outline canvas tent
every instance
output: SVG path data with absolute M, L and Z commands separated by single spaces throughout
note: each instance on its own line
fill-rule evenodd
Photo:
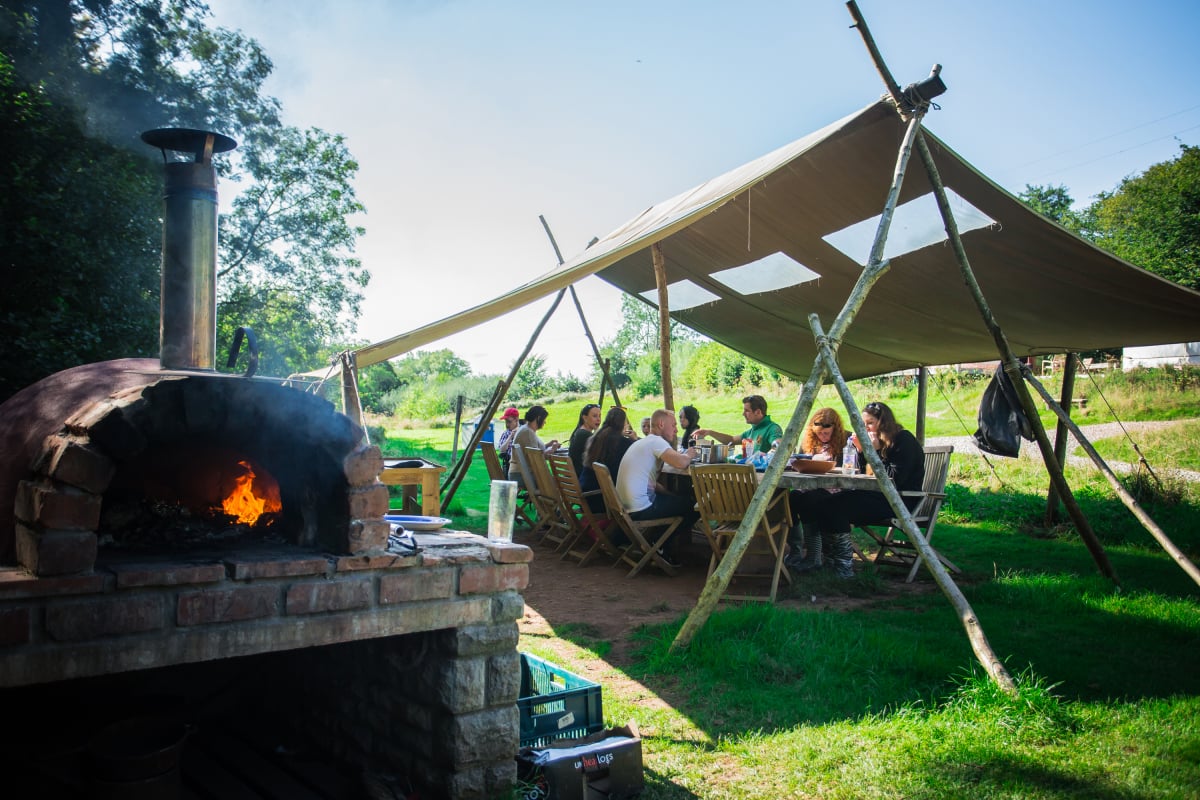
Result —
M 360 367 L 402 354 L 524 306 L 594 273 L 627 292 L 656 302 L 650 245 L 659 242 L 665 255 L 671 316 L 716 340 L 792 376 L 805 377 L 814 360 L 814 342 L 806 317 L 814 311 L 828 323 L 841 307 L 863 267 L 905 129 L 891 104 L 883 99 L 808 136 L 650 208 L 558 268 L 491 301 L 357 351 L 356 363 Z M 1200 294 L 1178 286 L 1109 255 L 1024 206 L 926 131 L 925 135 L 951 197 L 974 272 L 1016 355 L 1022 356 L 1200 339 Z M 996 358 L 996 346 L 963 284 L 926 178 L 918 169 L 906 179 L 885 255 L 892 265 L 843 340 L 838 361 L 847 380 L 907 368 Z

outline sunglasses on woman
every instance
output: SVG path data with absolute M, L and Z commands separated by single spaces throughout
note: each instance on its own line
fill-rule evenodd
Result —
M 828 429 L 834 427 L 834 423 L 824 422 L 812 422 L 812 428 L 817 429 Z

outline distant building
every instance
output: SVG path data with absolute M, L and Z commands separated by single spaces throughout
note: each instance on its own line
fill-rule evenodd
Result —
M 1123 348 L 1122 367 L 1125 371 L 1140 367 L 1146 367 L 1186 365 L 1200 365 L 1200 341 L 1174 344 Z

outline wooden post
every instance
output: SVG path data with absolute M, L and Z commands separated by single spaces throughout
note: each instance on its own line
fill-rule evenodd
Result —
M 971 268 L 934 159 L 923 136 L 918 136 L 916 146 L 925 167 L 963 279 L 975 301 L 985 325 L 992 334 L 1006 370 L 1016 390 L 1021 407 L 1029 421 L 1042 454 L 1043 460 L 1053 483 L 1074 523 L 1077 530 L 1102 574 L 1119 586 L 1120 582 L 1108 557 L 1073 495 L 1061 469 L 1055 460 L 1053 448 L 1038 415 L 1028 388 L 1021 378 L 1021 366 L 1010 347 L 1005 334 L 994 317 Z
M 1066 410 L 1069 416 L 1072 405 L 1076 372 L 1076 354 L 1067 352 L 1063 373 L 1060 406 Z M 1054 449 L 1055 456 L 1060 469 L 1065 468 L 1067 461 L 1067 452 L 1069 433 L 1066 423 L 1059 419 L 1056 427 Z M 1059 498 L 1052 482 L 1048 489 L 1046 509 L 1044 519 L 1044 525 L 1049 528 L 1059 522 Z
M 1090 553 L 1103 574 L 1119 586 L 1115 572 L 1104 550 L 1078 505 L 1061 471 L 1052 463 L 1053 451 L 1024 381 L 1018 380 L 1020 368 L 1003 332 L 994 318 L 970 267 L 938 170 L 923 136 L 917 135 L 916 146 L 926 169 L 947 233 L 960 268 L 960 272 L 978 307 L 985 324 L 993 335 L 1005 369 L 1014 385 L 1023 411 L 1029 419 L 1051 478 Z M 890 95 L 903 117 L 904 102 L 899 88 L 883 60 L 854 0 L 848 0 L 847 6 Z
M 710 615 L 726 589 L 778 484 L 786 459 L 776 458 L 770 463 L 743 519 L 720 562 L 708 579 L 697 602 L 671 645 L 671 651 L 686 648 Z M 832 351 L 836 353 L 842 338 L 865 301 L 871 288 L 888 270 L 889 264 L 882 256 L 915 138 L 919 130 L 920 115 L 916 115 L 909 123 L 898 154 L 892 182 L 879 223 L 867 264 L 831 327 Z M 780 454 L 792 452 L 810 412 L 813 401 L 826 373 L 826 363 L 818 352 L 779 447 Z
M 662 382 L 664 408 L 674 411 L 675 407 L 673 397 L 670 358 L 670 322 L 668 300 L 668 290 L 666 281 L 665 262 L 660 243 L 656 243 L 651 246 L 652 258 L 658 297 L 660 354 L 660 371 Z
M 506 394 L 521 366 L 527 358 L 540 334 L 560 304 L 566 292 L 566 288 L 559 291 L 554 301 L 533 332 L 526 346 L 513 365 L 507 377 L 498 389 L 485 417 L 481 417 L 481 423 L 490 423 L 500 402 Z M 468 468 L 475 449 L 481 439 L 483 428 L 482 424 L 475 432 L 463 459 L 455 464 L 456 469 L 452 469 L 442 485 L 443 507 L 448 507 Z
M 341 378 L 343 409 L 343 413 L 363 429 L 364 440 L 369 442 L 369 438 L 366 433 L 366 427 L 357 386 L 356 374 L 357 372 L 355 354 L 349 351 L 340 354 L 341 366 Z
M 610 377 L 608 361 L 602 359 L 600 352 L 592 334 L 576 292 L 573 285 L 568 287 L 586 336 L 590 344 L 602 376 L 599 403 L 602 407 L 606 381 L 611 388 L 614 405 L 621 406 L 615 384 Z M 538 216 L 549 238 L 560 266 L 564 263 L 562 255 L 555 238 L 544 216 Z M 589 243 L 589 248 L 596 240 Z
M 918 393 L 915 426 L 915 436 L 923 447 L 925 440 L 928 387 L 928 368 L 922 365 L 918 370 Z
M 453 435 L 452 452 L 452 464 L 457 463 L 458 459 L 458 446 L 464 401 L 464 396 L 460 394 L 456 396 L 455 426 Z M 482 427 L 482 416 L 480 419 L 481 423 L 480 427 Z
M 1081 446 L 1100 470 L 1121 500 L 1126 506 L 1167 552 L 1196 583 L 1200 586 L 1200 571 L 1141 507 L 1108 466 L 1070 417 L 1069 413 L 1061 406 L 1055 404 L 1053 398 L 1041 383 L 1026 368 L 1025 379 L 1042 397 L 1059 418 L 1061 424 L 1066 425 Z
M 884 494 L 906 534 L 916 547 L 939 587 L 956 610 L 977 658 L 994 682 L 1010 695 L 1016 695 L 1015 683 L 992 648 L 970 604 L 957 586 L 916 524 L 874 447 L 863 447 L 863 455 L 872 468 L 880 491 Z M 871 439 L 852 394 L 840 373 L 834 353 L 820 327 L 819 320 L 815 314 L 810 316 L 810 324 L 815 334 L 819 351 L 825 362 L 826 370 L 831 374 L 856 435 L 863 443 L 869 443 Z

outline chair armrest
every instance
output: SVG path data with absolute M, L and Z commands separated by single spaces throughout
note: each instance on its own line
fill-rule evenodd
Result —
M 581 495 L 583 497 L 601 496 L 602 492 L 600 489 L 593 490 L 582 492 Z

